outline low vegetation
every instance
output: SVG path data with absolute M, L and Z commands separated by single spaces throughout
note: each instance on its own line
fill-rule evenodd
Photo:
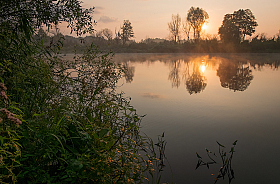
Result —
M 68 53 L 74 51 L 81 53 L 86 50 L 86 47 L 92 44 L 98 45 L 100 49 L 105 50 L 108 52 L 112 51 L 116 53 L 183 53 L 270 53 L 274 52 L 279 53 L 280 51 L 280 35 L 270 38 L 266 37 L 265 34 L 257 35 L 250 40 L 246 40 L 240 43 L 222 42 L 214 37 L 202 39 L 198 41 L 191 40 L 187 41 L 182 40 L 177 42 L 172 41 L 163 39 L 154 39 L 150 38 L 139 42 L 132 41 L 128 41 L 124 44 L 122 44 L 122 41 L 117 39 L 108 40 L 103 37 L 89 36 L 77 38 L 60 34 L 59 32 L 58 34 L 54 35 L 45 36 L 46 43 L 45 45 L 47 48 L 50 42 L 54 42 L 60 39 L 64 40 L 63 41 L 63 48 L 61 49 L 61 53 Z
M 35 0 L 27 1 L 1 1 L 0 36 L 1 47 L 0 68 L 0 183 L 131 183 L 144 181 L 148 175 L 152 175 L 159 170 L 155 167 L 162 162 L 162 150 L 164 142 L 161 138 L 156 147 L 151 143 L 151 139 L 140 134 L 139 128 L 142 117 L 137 114 L 135 109 L 130 105 L 130 101 L 121 93 L 116 93 L 115 88 L 117 81 L 123 74 L 124 66 L 114 64 L 111 60 L 112 54 L 100 51 L 97 47 L 92 45 L 85 49 L 83 54 L 66 61 L 57 55 L 62 47 L 62 38 L 47 44 L 38 29 L 42 24 L 50 28 L 54 26 L 60 21 L 67 21 L 72 31 L 79 35 L 91 31 L 93 23 L 89 15 L 91 9 L 82 9 L 79 1 L 73 0 L 56 2 L 46 1 L 40 3 Z M 158 147 L 161 152 L 156 152 Z M 152 177 L 157 180 L 160 178 Z

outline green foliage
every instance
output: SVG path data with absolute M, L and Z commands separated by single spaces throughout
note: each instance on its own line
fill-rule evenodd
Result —
M 52 1 L 44 0 L 32 0 L 28 1 L 22 0 L 2 0 L 1 3 L 0 15 L 1 19 L 1 26 L 5 26 L 11 32 L 7 32 L 7 34 L 18 34 L 16 35 L 24 34 L 28 40 L 32 35 L 32 31 L 37 28 L 43 25 L 47 26 L 49 28 L 63 21 L 67 22 L 69 27 L 71 28 L 71 32 L 76 32 L 77 35 L 80 35 L 84 33 L 89 32 L 93 30 L 93 23 L 92 18 L 90 14 L 93 12 L 93 8 L 87 9 L 83 9 L 81 6 L 81 2 L 77 0 L 61 0 L 56 2 Z
M 145 148 L 150 146 L 149 141 L 139 134 L 139 125 L 141 118 L 123 95 L 115 93 L 115 84 L 122 75 L 123 68 L 112 63 L 110 59 L 110 54 L 104 54 L 96 48 L 91 47 L 81 56 L 76 55 L 73 61 L 64 62 L 57 58 L 53 70 L 45 71 L 38 79 L 37 69 L 27 76 L 36 86 L 24 84 L 19 87 L 26 93 L 19 93 L 15 90 L 9 91 L 17 98 L 13 98 L 19 108 L 23 109 L 22 113 L 25 121 L 19 128 L 6 130 L 5 140 L 9 140 L 9 143 L 4 142 L 2 149 L 6 152 L 10 149 L 9 145 L 21 145 L 21 149 L 17 146 L 16 153 L 11 154 L 18 159 L 14 161 L 20 165 L 11 163 L 7 166 L 6 160 L 11 156 L 5 155 L 3 165 L 7 170 L 2 178 L 12 177 L 12 181 L 22 183 L 28 182 L 33 183 L 87 183 L 91 182 L 102 183 L 129 183 L 140 182 L 145 179 L 144 171 L 149 171 L 153 174 L 152 163 L 159 160 Z M 141 155 L 139 150 L 145 150 L 146 154 Z M 36 62 L 46 63 L 42 58 Z M 14 136 L 20 134 L 20 138 Z M 31 101 L 26 103 L 27 98 Z M 18 89 L 18 85 L 13 88 Z
M 19 107 L 23 110 L 25 115 L 30 116 L 33 110 L 37 112 L 41 113 L 40 106 L 44 104 L 43 102 L 48 100 L 56 90 L 56 82 L 52 80 L 52 68 L 54 67 L 54 63 L 50 57 L 47 62 L 43 58 L 49 57 L 61 47 L 61 41 L 59 40 L 54 44 L 50 44 L 50 48 L 45 48 L 43 40 L 35 39 L 35 30 L 42 25 L 44 25 L 50 28 L 52 25 L 56 25 L 61 21 L 67 21 L 72 31 L 75 31 L 79 35 L 85 32 L 90 32 L 92 29 L 92 23 L 90 14 L 92 10 L 82 9 L 78 0 L 71 0 L 59 1 L 56 3 L 52 1 L 36 1 L 38 0 L 24 1 L 13 0 L 11 1 L 1 1 L 1 7 L 0 12 L 1 16 L 0 21 L 0 50 L 1 76 L 8 88 L 8 91 L 11 95 L 11 100 L 19 103 Z M 48 90 L 49 94 L 40 92 Z
M 15 127 L 10 127 L 5 125 L 5 127 L 1 126 L 0 131 L 1 129 L 0 140 L 0 174 L 1 172 L 0 178 L 0 182 L 3 183 L 14 183 L 17 181 L 17 177 L 15 173 L 16 169 L 21 166 L 20 162 L 21 150 L 21 146 L 18 141 L 21 137 L 18 135 Z M 4 120 L 3 124 L 6 123 Z
M 85 10 L 81 8 L 80 1 L 72 0 L 55 2 L 30 0 L 32 1 L 1 1 L 0 35 L 1 39 L 0 82 L 0 168 L 1 173 L 0 178 L 0 183 L 127 183 L 144 182 L 147 173 L 154 173 L 152 163 L 159 162 L 154 149 L 146 149 L 151 145 L 148 138 L 140 135 L 139 127 L 142 117 L 138 115 L 124 94 L 119 94 L 115 92 L 116 83 L 123 74 L 125 67 L 114 64 L 111 60 L 112 53 L 103 53 L 96 47 L 92 45 L 86 49 L 83 55 L 77 55 L 71 60 L 65 61 L 57 55 L 62 47 L 64 38 L 59 33 L 50 39 L 41 28 L 36 35 L 36 29 L 43 24 L 50 27 L 61 21 L 67 21 L 72 30 L 79 34 L 91 31 L 93 23 L 89 15 L 92 10 Z
M 16 176 L 15 171 L 20 166 L 21 146 L 19 142 L 21 136 L 19 135 L 18 126 L 23 122 L 19 119 L 23 119 L 20 116 L 13 113 L 22 113 L 22 111 L 14 106 L 13 105 L 8 98 L 6 91 L 7 89 L 4 83 L 0 82 L 0 103 L 1 107 L 0 112 L 0 174 L 1 172 L 0 179 L 0 183 L 15 183 L 17 180 Z

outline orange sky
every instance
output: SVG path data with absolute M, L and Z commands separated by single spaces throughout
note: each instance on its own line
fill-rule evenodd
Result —
M 93 0 L 84 0 L 82 6 L 88 8 L 94 6 L 95 10 L 93 17 L 97 22 L 96 30 L 98 31 L 105 28 L 109 28 L 114 32 L 119 30 L 124 20 L 128 19 L 132 24 L 135 35 L 135 40 L 140 41 L 146 38 L 169 38 L 169 32 L 167 24 L 171 21 L 171 15 L 179 13 L 183 21 L 185 19 L 187 12 L 191 6 L 202 8 L 208 12 L 210 18 L 207 29 L 205 30 L 205 34 L 217 34 L 218 29 L 221 25 L 224 15 L 235 11 L 239 9 L 251 9 L 256 18 L 259 25 L 256 29 L 256 34 L 261 33 L 265 33 L 270 37 L 271 37 L 278 33 L 280 28 L 280 0 L 231 0 L 233 1 L 225 0 L 198 0 L 194 1 L 178 0 Z M 61 28 L 62 33 L 67 34 L 67 32 Z

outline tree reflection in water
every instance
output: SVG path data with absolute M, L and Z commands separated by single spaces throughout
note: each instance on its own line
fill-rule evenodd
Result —
M 190 76 L 189 65 L 187 64 L 185 75 L 186 80 L 185 82 L 187 91 L 188 91 L 190 95 L 194 94 L 199 93 L 204 90 L 207 84 L 207 80 L 203 73 L 205 70 L 205 66 L 203 62 L 194 61 L 193 66 L 192 74 Z
M 133 80 L 135 71 L 135 67 L 130 65 L 134 62 L 146 63 L 162 62 L 169 66 L 169 72 L 168 79 L 171 83 L 172 88 L 179 88 L 181 84 L 185 85 L 187 90 L 190 95 L 200 93 L 206 89 L 207 84 L 207 80 L 205 76 L 208 76 L 207 71 L 215 71 L 220 80 L 220 84 L 223 88 L 227 88 L 234 91 L 245 91 L 248 87 L 253 79 L 252 70 L 261 70 L 266 64 L 277 70 L 280 64 L 279 59 L 279 54 L 273 55 L 269 54 L 269 58 L 266 54 L 260 55 L 234 54 L 232 55 L 228 54 L 210 55 L 206 54 L 201 55 L 189 54 L 182 55 L 162 54 L 138 54 L 120 55 L 116 58 L 115 57 L 116 62 L 121 63 L 124 67 L 124 77 L 127 83 L 131 83 Z
M 171 63 L 170 67 L 170 71 L 168 79 L 171 80 L 172 84 L 172 88 L 175 87 L 177 87 L 177 89 L 180 85 L 180 78 L 179 74 L 180 64 L 180 60 L 173 60 Z
M 126 83 L 131 83 L 133 80 L 134 75 L 135 71 L 135 67 L 133 66 L 129 66 L 128 62 L 124 62 L 126 63 L 123 63 L 124 72 L 124 76 L 126 80 Z
M 253 79 L 252 70 L 249 69 L 249 66 L 245 67 L 244 66 L 242 63 L 236 63 L 224 61 L 225 62 L 220 63 L 219 67 L 217 71 L 217 76 L 220 77 L 221 86 L 225 88 L 229 88 L 230 90 L 239 91 L 243 91 L 247 89 L 250 84 L 252 79 Z
M 181 77 L 185 80 L 185 84 L 188 91 L 190 95 L 193 94 L 199 93 L 204 90 L 207 84 L 207 80 L 205 76 L 203 76 L 203 72 L 205 71 L 205 65 L 202 59 L 200 57 L 198 60 L 190 61 L 184 62 L 186 61 L 178 60 L 173 60 L 171 63 L 170 67 L 170 71 L 168 79 L 172 81 L 172 87 L 179 87 L 181 82 L 180 72 L 180 68 L 185 65 L 185 70 L 183 73 L 183 77 Z M 192 70 L 190 72 L 190 70 L 191 65 L 192 66 Z

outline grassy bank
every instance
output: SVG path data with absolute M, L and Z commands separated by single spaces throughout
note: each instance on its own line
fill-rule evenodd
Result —
M 144 181 L 148 175 L 153 175 L 152 179 L 158 180 L 156 174 L 162 161 L 156 149 L 163 150 L 165 142 L 161 140 L 156 147 L 147 136 L 141 136 L 139 127 L 142 117 L 137 114 L 135 109 L 130 105 L 130 101 L 121 93 L 116 93 L 115 89 L 118 79 L 123 76 L 124 66 L 114 64 L 111 60 L 111 53 L 103 52 L 91 44 L 83 49 L 82 55 L 77 55 L 71 60 L 63 60 L 57 56 L 63 47 L 62 38 L 49 42 L 41 34 L 39 28 L 43 25 L 49 29 L 61 21 L 66 21 L 72 31 L 79 35 L 93 31 L 93 22 L 90 15 L 93 9 L 82 9 L 79 1 L 74 0 L 54 2 L 50 1 L 37 2 L 32 0 L 26 1 L 2 1 L 0 25 L 0 133 L 0 183 L 131 183 Z

